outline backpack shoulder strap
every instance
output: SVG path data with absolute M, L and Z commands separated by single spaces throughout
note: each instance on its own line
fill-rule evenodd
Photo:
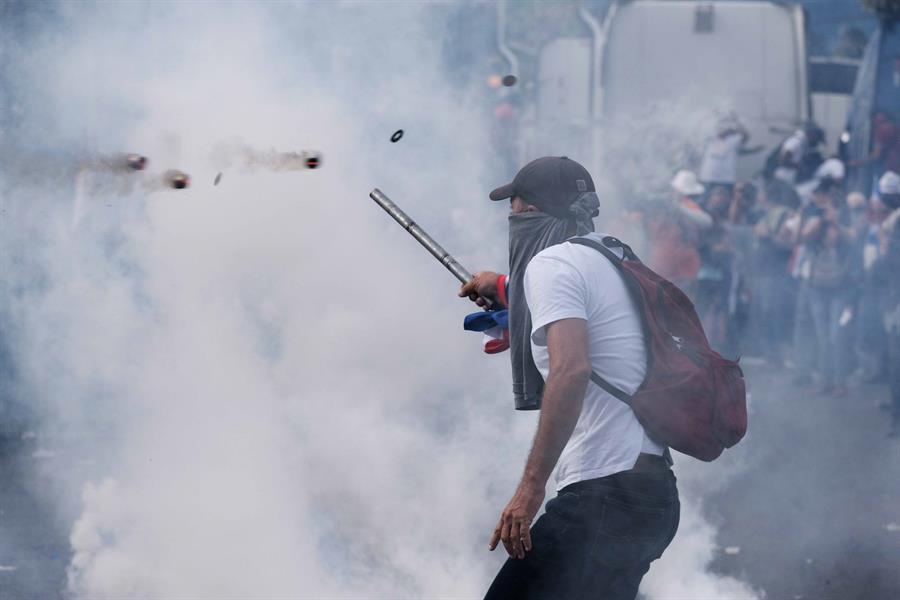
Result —
M 630 406 L 631 402 L 631 396 L 607 381 L 593 370 L 590 376 L 591 380 L 605 391 L 626 404 Z
M 631 247 L 616 238 L 612 236 L 605 236 L 600 243 L 593 239 L 585 237 L 574 237 L 567 240 L 572 243 L 585 246 L 590 247 L 604 254 L 617 268 L 623 259 L 638 261 L 638 259 Z M 623 252 L 623 258 L 621 258 L 609 249 L 611 248 L 621 248 Z
M 603 243 L 600 243 L 595 240 L 583 237 L 577 237 L 567 240 L 571 243 L 581 245 L 592 248 L 598 251 L 611 261 L 617 269 L 621 267 L 622 260 L 606 246 L 608 244 L 614 247 L 622 247 L 625 257 L 635 256 L 629 247 L 615 238 L 608 236 L 603 239 Z M 614 386 L 594 371 L 592 371 L 590 378 L 594 383 L 610 394 L 630 406 L 631 396 L 620 389 Z

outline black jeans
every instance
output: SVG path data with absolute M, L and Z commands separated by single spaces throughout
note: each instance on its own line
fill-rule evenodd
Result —
M 888 381 L 891 397 L 892 429 L 900 433 L 900 331 L 894 330 L 887 334 L 888 344 Z
M 531 531 L 533 549 L 522 560 L 508 558 L 486 594 L 485 600 L 512 599 L 547 599 L 570 600 L 589 598 L 600 600 L 634 600 L 641 580 L 648 570 L 651 562 L 660 557 L 673 538 L 678 526 L 680 509 L 674 473 L 668 471 L 657 473 L 622 472 L 607 477 L 580 482 L 568 486 L 547 503 L 545 513 L 536 522 Z

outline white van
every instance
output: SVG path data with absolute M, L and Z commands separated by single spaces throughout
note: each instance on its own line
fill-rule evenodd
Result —
M 525 127 L 524 155 L 566 151 L 594 163 L 611 136 L 609 130 L 630 119 L 639 120 L 651 113 L 675 120 L 690 120 L 691 143 L 713 134 L 716 116 L 734 112 L 751 134 L 750 145 L 762 145 L 768 151 L 799 125 L 810 118 L 804 14 L 800 6 L 781 2 L 759 1 L 636 0 L 613 2 L 602 22 L 583 7 L 579 14 L 593 36 L 589 38 L 559 38 L 544 45 L 539 53 L 536 107 Z M 760 169 L 766 151 L 744 157 L 739 164 L 740 176 L 747 176 Z M 677 114 L 693 110 L 709 112 L 705 120 Z

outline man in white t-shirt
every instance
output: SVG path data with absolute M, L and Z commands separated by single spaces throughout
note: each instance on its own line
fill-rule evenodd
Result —
M 595 598 L 633 600 L 650 563 L 661 555 L 674 536 L 679 518 L 678 494 L 665 449 L 649 437 L 629 407 L 590 381 L 592 370 L 629 395 L 637 390 L 646 375 L 647 357 L 641 319 L 621 276 L 607 259 L 591 248 L 564 242 L 570 235 L 590 235 L 599 241 L 602 237 L 592 233 L 598 203 L 590 175 L 580 164 L 565 157 L 544 157 L 524 166 L 512 183 L 491 192 L 491 200 L 510 199 L 510 274 L 508 282 L 498 273 L 480 272 L 459 291 L 461 296 L 508 299 L 514 390 L 517 408 L 541 408 L 538 429 L 520 482 L 491 537 L 491 551 L 501 542 L 510 556 L 489 589 L 485 598 Z M 530 527 L 543 501 L 546 484 L 555 468 L 557 496 L 547 503 L 545 513 Z M 516 347 L 516 328 L 524 325 L 527 333 Z M 541 386 L 531 379 L 532 367 Z

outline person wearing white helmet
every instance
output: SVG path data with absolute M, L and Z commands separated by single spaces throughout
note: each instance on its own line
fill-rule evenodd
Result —
M 898 209 L 900 209 L 900 175 L 892 171 L 888 171 L 882 175 L 879 181 L 878 191 L 881 202 L 887 206 L 892 212 L 885 222 L 885 227 L 891 229 L 895 228 L 897 216 L 899 214 Z
M 813 191 L 826 179 L 835 184 L 837 188 L 842 189 L 846 173 L 846 168 L 843 162 L 839 158 L 833 157 L 825 160 L 815 171 L 812 178 L 807 182 L 796 184 L 796 191 L 805 203 L 811 201 Z
M 661 275 L 677 285 L 690 296 L 693 294 L 696 277 L 700 267 L 700 259 L 697 247 L 700 231 L 712 226 L 714 220 L 700 207 L 699 200 L 706 189 L 693 172 L 688 170 L 679 170 L 670 182 L 671 196 L 670 201 L 654 207 L 646 217 L 647 236 L 650 243 L 648 265 Z
M 814 192 L 800 235 L 808 254 L 806 289 L 817 345 L 822 393 L 828 393 L 838 397 L 844 397 L 848 394 L 845 379 L 847 373 L 847 315 L 852 315 L 853 293 L 857 288 L 859 269 L 854 268 L 852 247 L 853 233 L 845 214 L 841 209 L 834 188 L 836 184 L 831 179 L 824 179 Z
M 888 340 L 888 377 L 891 399 L 890 405 L 891 417 L 891 427 L 889 436 L 900 439 L 900 175 L 891 170 L 883 174 L 878 183 L 878 193 L 881 202 L 892 211 L 882 225 L 882 237 L 879 257 L 874 268 L 874 274 L 884 286 L 886 292 L 884 322 Z

